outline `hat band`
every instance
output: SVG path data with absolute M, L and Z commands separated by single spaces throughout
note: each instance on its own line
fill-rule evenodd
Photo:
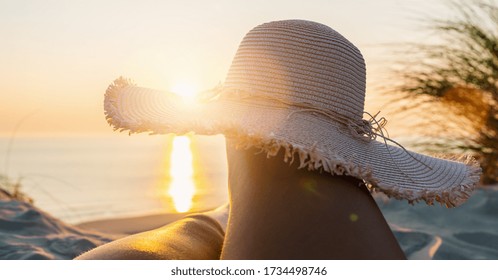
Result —
M 365 141 L 373 141 L 380 137 L 384 143 L 385 147 L 394 163 L 394 158 L 387 143 L 390 142 L 401 148 L 407 155 L 432 171 L 432 168 L 409 153 L 404 146 L 390 138 L 386 128 L 387 120 L 384 116 L 377 119 L 380 111 L 374 115 L 363 110 L 363 114 L 369 115 L 370 120 L 361 119 L 356 121 L 335 112 L 329 112 L 325 110 L 317 108 L 312 104 L 304 102 L 292 102 L 283 99 L 270 96 L 257 91 L 230 87 L 225 87 L 220 85 L 210 90 L 202 93 L 199 98 L 201 102 L 210 102 L 218 100 L 245 101 L 249 101 L 257 99 L 271 101 L 279 107 L 292 108 L 298 108 L 287 115 L 288 120 L 294 113 L 308 112 L 312 114 L 320 114 L 348 128 L 348 132 L 355 138 Z M 397 164 L 395 164 L 396 168 L 411 181 L 414 182 L 411 177 L 401 170 Z
M 362 112 L 371 117 L 370 120 L 358 119 L 360 120 L 353 120 L 336 112 L 332 112 L 318 108 L 314 105 L 306 102 L 295 102 L 267 95 L 257 91 L 223 86 L 220 85 L 208 91 L 202 93 L 199 98 L 201 102 L 208 102 L 218 100 L 226 100 L 244 102 L 248 102 L 256 100 L 261 100 L 270 101 L 274 107 L 285 108 L 297 108 L 287 116 L 288 120 L 294 113 L 303 113 L 308 112 L 315 115 L 319 114 L 326 117 L 331 120 L 338 123 L 347 128 L 351 135 L 359 139 L 368 141 L 375 140 L 378 136 L 382 138 L 387 120 L 383 117 L 378 120 L 376 118 L 378 113 L 373 116 L 367 112 Z

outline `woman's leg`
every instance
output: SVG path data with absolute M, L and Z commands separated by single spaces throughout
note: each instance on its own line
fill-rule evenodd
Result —
M 191 215 L 172 223 L 157 229 L 128 236 L 98 247 L 88 252 L 81 255 L 76 259 L 96 259 L 100 260 L 107 259 L 133 259 L 137 260 L 146 259 L 167 259 L 182 260 L 205 259 L 219 259 L 221 252 L 224 236 L 224 228 L 226 224 L 226 213 L 228 213 L 228 206 L 224 206 L 214 211 L 198 214 Z
M 263 154 L 256 155 L 254 150 L 240 151 L 228 148 L 229 169 L 229 183 L 231 210 L 221 259 L 405 259 L 404 255 L 378 207 L 365 186 L 359 186 L 361 181 L 352 177 L 338 176 L 298 169 L 283 162 L 281 154 L 269 159 Z

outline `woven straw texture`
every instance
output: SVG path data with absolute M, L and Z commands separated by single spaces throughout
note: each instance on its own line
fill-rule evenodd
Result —
M 362 179 L 374 190 L 378 190 L 398 199 L 405 199 L 412 203 L 423 199 L 430 205 L 437 201 L 449 207 L 457 206 L 467 199 L 479 180 L 481 170 L 471 157 L 451 160 L 436 158 L 407 151 L 402 147 L 387 144 L 388 137 L 383 137 L 382 126 L 375 118 L 363 120 L 366 76 L 364 60 L 359 50 L 343 36 L 329 27 L 318 23 L 300 20 L 287 20 L 262 24 L 249 32 L 242 41 L 222 86 L 206 92 L 192 105 L 173 94 L 134 86 L 128 80 L 118 79 L 107 89 L 104 106 L 107 120 L 116 129 L 137 133 L 141 132 L 186 134 L 191 132 L 207 135 L 222 134 L 234 140 L 242 148 L 256 147 L 262 149 L 270 156 L 275 156 L 282 148 L 285 152 L 284 161 L 299 161 L 300 168 L 325 171 L 334 174 L 346 174 Z

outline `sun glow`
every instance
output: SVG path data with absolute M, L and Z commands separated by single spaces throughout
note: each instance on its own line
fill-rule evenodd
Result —
M 185 212 L 191 209 L 193 201 L 192 200 L 195 193 L 195 184 L 193 178 L 194 172 L 193 168 L 192 153 L 190 146 L 191 141 L 187 135 L 173 138 L 172 151 L 170 161 L 171 165 L 170 170 L 171 182 L 169 188 L 168 193 L 172 198 L 175 209 L 179 212 Z
M 193 100 L 195 97 L 197 93 L 197 87 L 190 83 L 178 83 L 171 88 L 171 91 L 176 94 L 187 100 Z

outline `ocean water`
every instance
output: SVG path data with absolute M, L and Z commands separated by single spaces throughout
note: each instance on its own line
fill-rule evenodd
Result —
M 117 136 L 95 137 L 27 137 L 15 138 L 9 148 L 9 138 L 0 138 L 0 174 L 5 174 L 13 180 L 20 180 L 23 191 L 33 198 L 37 207 L 66 222 L 75 223 L 98 219 L 130 216 L 177 211 L 174 198 L 169 192 L 173 178 L 171 172 L 171 158 L 174 136 L 160 136 L 115 134 Z M 180 198 L 184 200 L 191 200 L 188 210 L 197 211 L 216 207 L 227 201 L 226 158 L 223 136 L 189 136 L 190 143 L 192 174 L 183 174 L 191 179 L 186 182 L 193 185 L 195 189 L 190 198 Z M 178 153 L 176 160 L 180 161 L 189 156 L 185 151 Z

